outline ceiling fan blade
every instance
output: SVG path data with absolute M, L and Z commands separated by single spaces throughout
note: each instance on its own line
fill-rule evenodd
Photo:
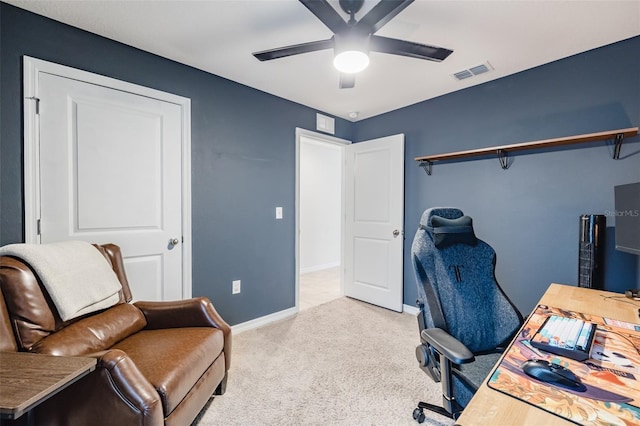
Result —
M 333 37 L 330 39 L 305 43 L 268 50 L 253 53 L 254 56 L 261 61 L 265 61 L 305 53 L 322 50 L 331 49 L 334 47 Z
M 298 0 L 309 10 L 323 23 L 335 34 L 344 31 L 348 28 L 347 24 L 334 8 L 325 0 Z
M 440 62 L 447 58 L 453 51 L 445 48 L 427 45 L 401 40 L 373 35 L 370 39 L 370 50 L 378 52 L 398 55 Z
M 373 34 L 381 28 L 415 0 L 381 0 L 363 17 L 357 22 L 356 27 L 366 33 Z
M 340 89 L 344 89 L 353 88 L 355 85 L 355 74 L 351 74 L 341 73 L 340 76 Z

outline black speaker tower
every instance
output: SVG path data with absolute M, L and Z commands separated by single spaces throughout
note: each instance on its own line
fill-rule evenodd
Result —
M 579 251 L 578 287 L 582 287 L 598 289 L 603 289 L 604 285 L 604 253 L 605 247 L 604 240 L 606 229 L 606 217 L 602 215 L 585 214 L 580 216 Z

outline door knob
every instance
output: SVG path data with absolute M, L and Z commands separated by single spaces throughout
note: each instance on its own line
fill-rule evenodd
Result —
M 176 245 L 179 244 L 180 240 L 178 238 L 174 238 L 169 240 L 169 248 L 171 248 Z
M 393 231 L 393 234 L 394 238 L 398 237 L 400 233 L 400 231 L 396 229 L 396 230 Z

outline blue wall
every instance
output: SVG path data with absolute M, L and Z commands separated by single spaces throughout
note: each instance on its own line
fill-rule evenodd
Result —
M 435 164 L 432 176 L 427 176 L 413 159 L 418 156 L 639 126 L 640 119 L 640 36 L 625 41 L 404 108 L 357 123 L 355 136 L 358 141 L 399 133 L 406 134 L 405 217 L 405 304 L 414 305 L 417 293 L 409 255 L 413 236 L 423 209 L 435 206 L 457 206 L 473 218 L 477 235 L 492 245 L 497 253 L 497 279 L 523 313 L 529 312 L 551 282 L 577 284 L 578 217 L 585 213 L 603 214 L 614 209 L 613 186 L 640 180 L 640 138 L 627 139 L 622 147 L 620 161 L 611 160 L 610 148 L 603 142 L 513 156 L 509 170 L 502 170 L 496 158 Z M 605 288 L 616 292 L 639 286 L 638 257 L 615 251 L 613 247 L 613 228 L 609 228 Z M 614 226 L 614 217 L 608 217 L 608 227 Z
M 190 98 L 192 115 L 192 173 L 193 295 L 210 297 L 226 321 L 234 324 L 292 307 L 295 303 L 294 239 L 295 127 L 315 129 L 315 110 L 86 32 L 0 2 L 0 76 L 0 109 L 0 245 L 24 241 L 23 221 L 22 140 L 22 56 L 26 55 L 100 74 Z M 336 136 L 351 139 L 352 122 L 336 119 Z M 231 281 L 242 279 L 242 294 L 231 296 Z M 284 206 L 284 220 L 275 220 L 275 206 Z
M 640 39 L 636 38 L 356 123 L 336 119 L 337 136 L 347 139 L 364 140 L 399 133 L 406 134 L 405 221 L 405 304 L 413 305 L 417 295 L 408 253 L 421 211 L 435 205 L 457 205 L 474 218 L 478 235 L 493 245 L 498 254 L 497 277 L 524 314 L 530 310 L 551 281 L 576 284 L 578 219 L 581 213 L 602 213 L 613 210 L 613 185 L 640 181 L 640 139 L 636 137 L 622 146 L 622 160 L 613 161 L 604 143 L 518 155 L 507 172 L 500 169 L 496 158 L 435 165 L 433 175 L 428 177 L 412 159 L 416 156 L 636 126 L 640 125 Z M 294 243 L 295 127 L 314 129 L 316 111 L 192 68 L 0 3 L 0 245 L 23 241 L 22 142 L 22 55 L 27 55 L 188 97 L 192 100 L 193 295 L 209 296 L 232 325 L 294 306 Z M 613 251 L 613 232 L 609 233 L 606 288 L 617 291 L 639 286 L 638 257 Z M 243 292 L 231 297 L 231 280 L 242 279 Z M 274 221 L 274 206 L 284 206 L 285 220 Z

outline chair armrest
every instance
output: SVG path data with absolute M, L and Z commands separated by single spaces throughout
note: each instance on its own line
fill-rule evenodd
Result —
M 217 312 L 209 299 L 205 297 L 200 297 L 184 300 L 155 302 L 143 301 L 134 303 L 135 306 L 141 310 L 147 321 L 146 329 L 159 329 L 189 327 L 214 327 L 223 331 L 224 341 L 224 349 L 226 372 L 229 368 L 231 355 L 231 328 L 222 318 Z
M 421 338 L 434 347 L 439 353 L 456 364 L 463 364 L 475 361 L 474 354 L 461 342 L 442 329 L 438 328 L 430 328 L 422 330 L 421 334 Z
M 159 329 L 189 327 L 214 327 L 225 331 L 230 328 L 229 326 L 216 311 L 209 299 L 202 297 L 183 300 L 155 302 L 143 301 L 133 303 L 139 310 L 141 310 L 147 321 L 146 329 Z
M 90 354 L 84 356 L 95 357 L 97 360 L 97 370 L 102 369 L 107 374 L 109 378 L 108 382 L 116 389 L 118 394 L 126 400 L 138 411 L 144 414 L 144 416 L 153 419 L 163 420 L 164 416 L 160 397 L 157 391 L 154 387 L 143 375 L 128 355 L 122 351 L 117 349 L 113 349 Z

